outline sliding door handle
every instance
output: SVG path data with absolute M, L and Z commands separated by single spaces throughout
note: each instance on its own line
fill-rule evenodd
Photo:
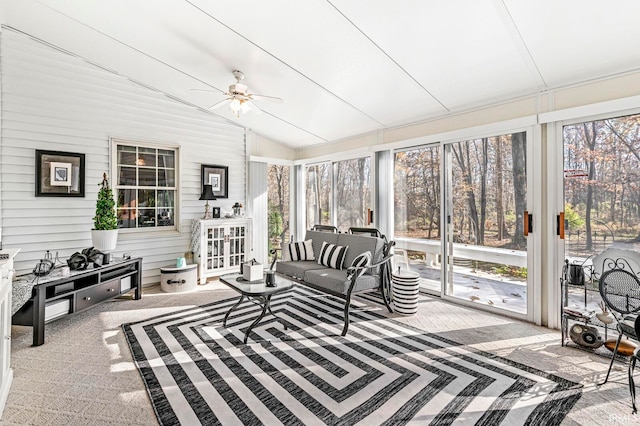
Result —
M 557 216 L 557 235 L 558 235 L 560 239 L 565 239 L 565 214 L 564 212 L 560 212 Z
M 529 214 L 529 212 L 525 210 L 524 213 L 524 236 L 528 236 L 530 232 L 533 232 L 533 218 L 532 214 Z

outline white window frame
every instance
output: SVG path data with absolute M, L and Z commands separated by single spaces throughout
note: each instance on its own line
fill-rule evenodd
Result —
M 131 228 L 119 228 L 119 235 L 125 239 L 153 236 L 180 235 L 181 207 L 181 198 L 182 194 L 180 181 L 181 171 L 181 149 L 180 145 L 176 143 L 158 142 L 146 140 L 141 140 L 117 138 L 110 138 L 110 162 L 112 186 L 117 208 L 117 194 L 120 187 L 118 184 L 118 174 L 117 145 L 123 145 L 132 146 L 162 150 L 173 150 L 175 153 L 175 187 L 169 187 L 164 189 L 171 189 L 175 190 L 174 204 L 174 226 Z

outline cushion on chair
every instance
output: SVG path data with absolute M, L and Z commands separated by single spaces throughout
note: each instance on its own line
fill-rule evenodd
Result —
M 305 281 L 314 287 L 327 290 L 339 294 L 346 295 L 351 281 L 346 278 L 347 270 L 323 269 L 321 270 L 308 270 L 305 275 Z M 379 277 L 368 275 L 364 275 L 356 280 L 356 284 L 353 291 L 355 292 L 368 289 L 373 289 L 379 287 Z
M 373 263 L 379 262 L 383 257 L 384 240 L 380 238 L 361 235 L 345 234 L 339 234 L 337 245 L 349 246 L 349 250 L 346 255 L 345 262 L 346 265 L 351 265 L 358 255 L 367 251 L 371 253 Z M 378 267 L 373 270 L 368 270 L 365 274 L 378 274 L 380 268 Z
M 323 269 L 327 268 L 321 265 L 320 265 L 315 261 L 281 261 L 276 263 L 275 267 L 277 272 L 288 276 L 293 277 L 300 279 L 304 279 L 305 274 L 308 270 Z
M 328 242 L 323 242 L 322 247 L 319 253 L 318 258 L 318 264 L 335 269 L 341 270 L 343 267 L 346 254 L 349 247 L 347 246 L 342 246 L 331 244 L 326 243 Z
M 314 249 L 313 251 L 312 240 L 307 240 L 303 241 L 290 243 L 282 243 L 282 257 L 283 261 L 311 260 L 315 260 Z
M 323 241 L 332 244 L 338 244 L 338 235 L 341 234 L 309 230 L 306 233 L 305 240 L 312 240 L 312 245 L 314 252 L 316 255 L 320 252 Z

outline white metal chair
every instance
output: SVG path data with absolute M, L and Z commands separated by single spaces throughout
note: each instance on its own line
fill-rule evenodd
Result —
M 618 258 L 616 259 L 605 259 L 605 272 L 599 277 L 599 289 L 602 299 L 613 315 L 616 321 L 616 326 L 618 333 L 618 337 L 606 377 L 602 384 L 607 382 L 611 369 L 619 348 L 623 336 L 636 340 L 638 340 L 638 335 L 630 322 L 635 320 L 632 315 L 637 315 L 640 311 L 640 281 L 636 273 L 625 259 Z
M 407 250 L 403 248 L 394 247 L 394 257 L 392 258 L 393 270 L 396 271 L 399 269 L 409 271 L 411 270 L 409 262 Z
M 629 363 L 628 373 L 629 379 L 629 387 L 632 400 L 633 414 L 637 412 L 635 401 L 635 384 L 633 376 L 636 363 L 637 360 L 640 359 L 640 346 L 634 350 Z M 637 316 L 634 325 L 634 329 L 636 336 L 640 336 L 640 316 Z

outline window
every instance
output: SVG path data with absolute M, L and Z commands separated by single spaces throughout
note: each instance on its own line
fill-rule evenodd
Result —
M 326 225 L 331 225 L 331 163 L 323 163 L 306 167 L 306 219 L 307 227 L 310 228 L 317 224 Z
M 289 220 L 290 192 L 290 166 L 282 165 L 269 165 L 267 177 L 268 181 L 267 185 L 268 189 L 268 226 L 269 250 L 276 247 L 280 247 L 281 242 L 288 242 L 290 234 Z
M 576 262 L 585 262 L 588 257 L 601 252 L 615 244 L 615 248 L 637 250 L 637 243 L 640 239 L 640 139 L 640 115 L 630 115 L 568 125 L 563 128 L 564 151 L 565 247 L 567 257 L 575 258 Z
M 178 147 L 157 147 L 149 145 L 136 144 L 126 141 L 115 141 L 116 173 L 117 178 L 114 188 L 117 200 L 118 228 L 123 229 L 175 229 L 178 222 L 176 218 L 177 211 L 176 204 L 178 197 L 177 177 L 178 173 L 177 167 Z
M 436 240 L 440 240 L 440 146 L 432 146 L 396 152 L 393 166 L 395 170 L 394 183 L 395 209 L 394 216 L 395 236 Z
M 364 227 L 369 225 L 367 213 L 371 206 L 370 171 L 371 157 L 354 159 L 342 161 L 334 163 L 335 183 L 336 181 L 335 196 L 337 221 L 336 226 L 340 232 L 347 232 L 350 227 Z

